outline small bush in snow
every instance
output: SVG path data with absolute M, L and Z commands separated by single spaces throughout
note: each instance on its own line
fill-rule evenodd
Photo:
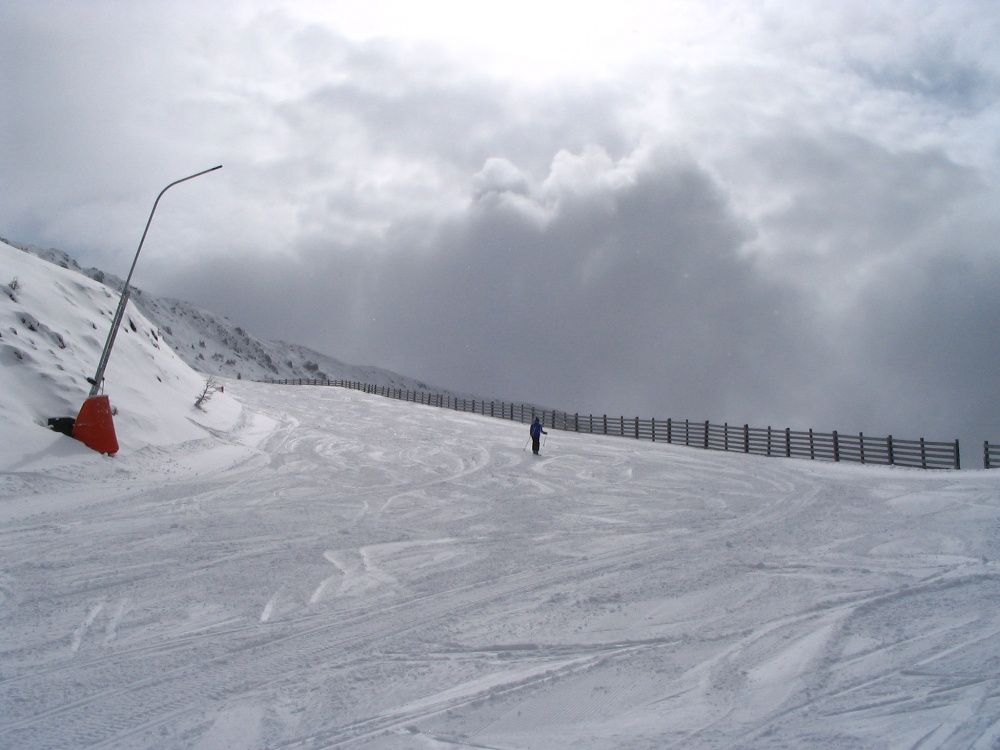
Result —
M 12 301 L 17 302 L 16 293 L 21 287 L 19 280 L 15 277 L 6 285 L 0 285 L 5 293 Z
M 209 376 L 206 381 L 204 388 L 200 394 L 196 399 L 194 403 L 194 407 L 204 410 L 204 406 L 211 398 L 214 394 L 220 390 L 221 386 L 217 379 L 213 376 Z

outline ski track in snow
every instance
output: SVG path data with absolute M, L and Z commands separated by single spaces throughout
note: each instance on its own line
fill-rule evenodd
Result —
M 538 458 L 522 450 L 528 426 L 329 388 L 279 387 L 232 381 L 225 386 L 248 406 L 237 428 L 205 441 L 122 454 L 111 463 L 67 463 L 49 474 L 4 474 L 0 498 L 32 496 L 32 504 L 8 505 L 0 526 L 0 748 L 534 748 L 992 748 L 1000 741 L 1000 539 L 1000 473 L 942 474 L 742 456 L 553 431 Z

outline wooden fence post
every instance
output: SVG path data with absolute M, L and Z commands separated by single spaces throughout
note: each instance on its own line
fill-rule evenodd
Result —
M 746 423 L 743 428 L 744 448 L 744 453 L 750 453 L 749 432 L 749 427 Z
M 651 428 L 652 442 L 656 442 L 656 427 L 655 418 L 651 418 Z
M 890 434 L 886 439 L 887 443 L 887 449 L 888 465 L 894 465 L 894 453 L 892 437 Z
M 707 419 L 704 424 L 704 449 L 708 451 L 709 445 L 709 433 L 710 423 Z
M 862 464 L 866 463 L 865 457 L 863 432 L 859 432 L 859 439 L 860 461 Z
M 839 446 L 839 441 L 838 434 L 835 429 L 832 434 L 833 438 L 834 458 L 835 463 L 840 461 Z

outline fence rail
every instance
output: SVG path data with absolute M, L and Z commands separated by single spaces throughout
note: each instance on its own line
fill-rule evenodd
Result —
M 991 444 L 987 441 L 984 441 L 984 468 L 988 469 L 995 468 L 1000 468 L 1000 445 Z
M 351 389 L 405 401 L 525 423 L 531 422 L 537 417 L 547 428 L 582 433 L 610 435 L 729 452 L 739 452 L 756 455 L 897 466 L 926 469 L 961 469 L 959 441 L 945 442 L 867 436 L 861 433 L 798 431 L 787 428 L 757 428 L 746 425 L 712 424 L 707 421 L 642 419 L 601 415 L 585 415 L 540 409 L 531 405 L 463 398 L 426 391 L 414 391 L 343 380 L 286 379 L 261 381 L 273 384 L 331 386 Z M 1000 468 L 1000 445 L 991 445 L 987 442 L 984 447 L 984 468 Z

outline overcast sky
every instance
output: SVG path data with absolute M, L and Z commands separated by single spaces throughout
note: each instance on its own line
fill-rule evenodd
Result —
M 160 203 L 133 282 L 157 295 L 181 297 L 219 312 L 258 335 L 300 343 L 352 363 L 380 365 L 449 388 L 579 411 L 973 441 L 963 451 L 972 463 L 984 439 L 1000 442 L 1000 11 L 997 0 L 807 0 L 520 2 L 171 2 L 7 0 L 0 5 L 0 237 L 65 250 L 85 264 L 125 276 L 153 201 L 168 182 L 221 163 L 224 169 L 171 189 Z

